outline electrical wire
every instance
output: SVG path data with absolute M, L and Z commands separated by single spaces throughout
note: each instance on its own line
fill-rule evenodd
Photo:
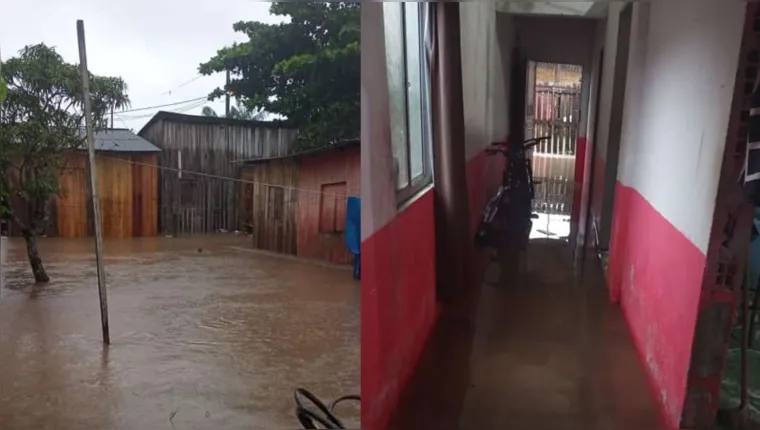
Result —
M 178 172 L 179 173 L 214 179 L 225 180 L 245 184 L 257 185 L 267 187 L 280 188 L 286 190 L 302 192 L 325 195 L 331 195 L 344 198 L 350 195 L 331 192 L 324 192 L 320 190 L 313 190 L 289 186 L 274 184 L 270 184 L 261 182 L 223 176 L 195 171 L 169 167 L 135 161 L 121 158 L 105 156 L 96 154 L 96 158 L 105 159 L 135 165 L 156 168 L 162 171 Z
M 205 76 L 199 74 L 193 78 L 180 84 L 177 86 L 161 94 L 164 95 L 170 95 L 173 91 L 188 85 Z
M 317 423 L 325 429 L 347 429 L 340 418 L 336 416 L 334 410 L 338 404 L 348 400 L 361 402 L 361 397 L 357 395 L 349 395 L 341 397 L 333 401 L 329 407 L 316 397 L 314 394 L 303 388 L 297 388 L 294 393 L 294 399 L 296 404 L 295 413 L 303 429 L 320 429 L 316 425 Z M 306 407 L 303 401 L 304 399 L 317 408 L 315 409 Z
M 159 105 L 156 105 L 138 108 L 126 110 L 123 110 L 118 112 L 114 112 L 114 115 L 120 115 L 126 113 L 136 112 L 149 110 L 185 104 L 193 102 L 197 102 L 202 100 L 207 102 L 209 97 L 205 96 L 203 97 L 199 97 L 176 102 Z
M 203 100 L 197 101 L 189 105 L 178 108 L 173 110 L 173 112 L 178 113 L 182 113 L 190 111 L 203 106 L 207 103 L 207 100 Z M 115 118 L 119 119 L 130 120 L 137 120 L 141 119 L 152 118 L 157 112 L 152 112 L 148 113 L 134 115 L 123 115 L 121 116 L 115 115 Z

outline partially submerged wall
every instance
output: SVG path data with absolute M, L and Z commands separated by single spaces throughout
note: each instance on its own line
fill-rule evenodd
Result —
M 679 426 L 687 403 L 687 381 L 694 345 L 694 333 L 702 296 L 702 286 L 732 102 L 746 5 L 740 2 L 710 1 L 695 2 L 667 1 L 634 4 L 628 80 L 610 252 L 609 279 L 612 297 L 620 302 L 668 424 L 675 429 Z M 605 120 L 600 116 L 600 156 L 604 157 Z M 604 56 L 613 48 L 608 42 Z M 605 61 L 605 75 L 611 73 Z M 605 101 L 601 107 L 603 112 L 608 108 Z
M 391 150 L 390 122 L 386 73 L 382 2 L 366 2 L 362 8 L 362 51 L 372 55 L 362 55 L 361 106 L 361 168 L 362 228 L 361 364 L 362 428 L 370 430 L 384 429 L 412 373 L 435 321 L 437 310 L 436 300 L 435 231 L 433 191 L 429 190 L 400 211 L 396 200 L 393 161 Z

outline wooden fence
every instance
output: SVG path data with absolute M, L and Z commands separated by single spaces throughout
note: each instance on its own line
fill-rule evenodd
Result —
M 536 84 L 535 91 L 534 116 L 532 121 L 533 137 L 551 136 L 550 140 L 541 143 L 534 152 L 540 154 L 574 156 L 576 152 L 576 143 L 578 138 L 581 88 L 579 84 L 560 86 L 556 85 Z

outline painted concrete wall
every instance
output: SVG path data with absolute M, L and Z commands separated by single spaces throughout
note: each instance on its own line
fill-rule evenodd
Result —
M 465 120 L 466 172 L 469 200 L 471 230 L 474 232 L 485 204 L 498 187 L 504 166 L 503 157 L 495 156 L 487 157 L 483 149 L 495 142 L 504 142 L 507 138 L 509 124 L 508 105 L 508 92 L 511 69 L 511 53 L 514 37 L 514 30 L 511 16 L 506 14 L 496 14 L 495 4 L 490 2 L 472 3 L 462 2 L 460 6 L 463 88 Z
M 591 46 L 595 37 L 596 25 L 596 20 L 583 18 L 540 16 L 514 16 L 515 29 L 519 34 L 519 44 L 529 59 L 534 61 L 567 64 L 575 64 L 588 67 L 591 61 Z
M 635 3 L 625 110 L 610 252 L 609 280 L 612 297 L 620 302 L 655 392 L 669 425 L 676 429 L 684 412 L 695 323 L 700 302 L 706 255 L 737 70 L 745 7 L 743 3 L 712 0 L 693 2 L 668 0 L 649 3 Z
M 362 50 L 374 55 L 362 55 L 362 144 L 361 148 L 362 234 L 362 429 L 381 430 L 389 420 L 414 369 L 438 314 L 436 297 L 434 193 L 430 190 L 399 211 L 396 206 L 391 152 L 382 9 L 381 3 L 367 2 L 362 9 Z M 483 150 L 494 141 L 504 140 L 508 129 L 507 90 L 509 59 L 501 54 L 511 52 L 510 17 L 496 17 L 494 2 L 460 3 L 465 117 L 465 146 L 470 206 L 474 221 L 499 182 L 503 161 L 496 157 L 485 157 Z
M 369 1 L 362 6 L 362 49 L 375 55 L 362 55 L 361 110 L 362 119 L 361 134 L 362 248 L 362 310 L 361 341 L 362 345 L 361 380 L 363 401 L 362 410 L 362 429 L 379 430 L 384 428 L 390 417 L 422 351 L 437 314 L 435 291 L 435 247 L 433 194 L 429 191 L 402 211 L 397 210 L 392 161 L 385 58 L 382 3 Z

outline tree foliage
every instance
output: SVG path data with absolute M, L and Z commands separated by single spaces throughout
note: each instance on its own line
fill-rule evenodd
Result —
M 268 118 L 268 114 L 264 111 L 255 111 L 245 106 L 238 102 L 238 106 L 234 106 L 230 107 L 230 112 L 227 117 L 229 118 L 248 121 L 266 121 Z M 204 106 L 201 112 L 203 116 L 215 117 L 219 117 L 219 115 L 212 107 Z
M 248 41 L 221 48 L 215 56 L 199 67 L 200 74 L 207 75 L 228 70 L 232 73 L 230 83 L 223 88 L 219 88 L 210 95 L 211 99 L 220 98 L 228 91 L 249 109 L 282 115 L 299 130 L 299 141 L 303 147 L 323 146 L 338 140 L 358 137 L 360 129 L 360 3 L 336 2 L 274 2 L 270 8 L 270 13 L 289 18 L 282 24 L 268 24 L 257 22 L 238 22 L 233 25 L 233 29 L 248 36 Z
M 2 215 L 9 217 L 19 226 L 28 242 L 40 235 L 47 226 L 49 213 L 48 206 L 52 197 L 66 190 L 60 190 L 58 180 L 65 166 L 65 152 L 84 148 L 82 79 L 79 65 L 66 63 L 54 48 L 39 44 L 26 47 L 2 65 L 0 73 L 7 86 L 6 99 L 0 106 L 0 201 L 6 202 L 0 208 Z M 106 125 L 106 113 L 113 107 L 117 109 L 128 106 L 129 100 L 126 94 L 126 84 L 121 78 L 96 76 L 91 74 L 89 78 L 93 113 L 93 123 L 96 127 Z M 40 277 L 32 262 L 35 278 L 41 282 Z M 13 208 L 21 208 L 18 213 Z
M 7 95 L 7 84 L 2 76 L 0 74 L 0 103 L 2 103 L 5 99 Z

